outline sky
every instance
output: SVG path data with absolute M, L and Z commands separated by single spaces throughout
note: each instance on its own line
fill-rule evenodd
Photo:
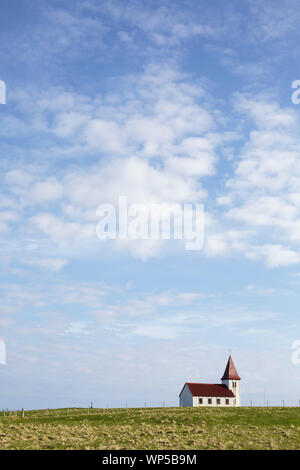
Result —
M 6 348 L 6 363 L 0 365 L 0 409 L 88 406 L 105 407 L 178 405 L 178 395 L 185 381 L 219 383 L 230 351 L 241 379 L 242 405 L 264 404 L 264 395 L 271 405 L 298 405 L 300 397 L 300 322 L 299 318 L 300 254 L 300 106 L 292 102 L 292 83 L 299 78 L 300 3 L 295 0 L 249 1 L 155 0 L 63 0 L 11 0 L 0 4 L 0 79 L 6 84 L 6 104 L 0 104 L 0 292 L 0 339 Z M 200 250 L 187 250 L 183 240 L 99 239 L 96 231 L 101 203 L 117 207 L 120 196 L 126 196 L 129 204 L 202 204 L 204 208 L 204 243 Z

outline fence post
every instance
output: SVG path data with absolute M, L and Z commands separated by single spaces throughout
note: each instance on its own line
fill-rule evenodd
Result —
M 23 419 L 25 416 L 24 408 L 22 408 L 21 413 L 21 418 Z

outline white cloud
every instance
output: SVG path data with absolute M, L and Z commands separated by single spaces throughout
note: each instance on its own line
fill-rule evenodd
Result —
M 81 224 L 74 222 L 66 222 L 55 216 L 51 214 L 47 213 L 41 213 L 36 215 L 31 218 L 31 222 L 42 232 L 56 242 L 63 242 L 69 240 L 78 241 L 93 237 L 95 237 L 95 229 L 94 225 L 90 224 Z
M 224 176 L 226 190 L 216 193 L 216 205 L 212 198 L 212 185 L 208 183 L 209 193 L 205 187 L 208 177 L 218 176 L 218 155 L 221 144 L 226 148 L 242 132 L 221 133 L 221 128 L 226 120 L 220 111 L 212 107 L 210 95 L 205 93 L 203 85 L 191 82 L 190 78 L 171 67 L 152 64 L 141 75 L 127 78 L 111 93 L 91 99 L 84 95 L 51 90 L 28 105 L 30 120 L 42 123 L 42 127 L 37 126 L 35 131 L 46 133 L 49 138 L 56 136 L 61 142 L 52 146 L 50 153 L 52 157 L 60 147 L 65 154 L 85 155 L 84 164 L 64 166 L 55 177 L 48 175 L 52 168 L 47 164 L 16 168 L 6 171 L 7 203 L 23 209 L 30 205 L 31 212 L 24 225 L 28 234 L 42 234 L 58 246 L 67 245 L 69 255 L 73 244 L 95 242 L 96 210 L 100 203 L 116 204 L 120 195 L 127 195 L 129 203 L 168 203 L 207 202 L 206 213 L 205 254 L 209 256 L 221 256 L 241 253 L 248 257 L 253 253 L 271 266 L 297 262 L 297 248 L 292 245 L 300 242 L 299 204 L 300 198 L 300 180 L 298 118 L 293 109 L 280 107 L 271 96 L 256 96 L 237 94 L 235 98 L 236 110 L 247 125 L 251 124 L 250 131 L 238 159 L 233 160 L 234 174 Z M 152 241 L 111 243 L 106 249 L 128 250 L 135 257 L 146 259 L 166 251 L 164 243 Z M 281 246 L 280 252 L 286 251 L 285 256 L 271 263 L 268 248 L 258 251 L 256 246 Z M 2 222 L 0 229 L 8 231 L 13 224 L 13 220 Z M 53 256 L 66 258 L 67 254 L 61 253 Z M 29 103 L 23 91 L 24 103 Z
M 82 127 L 88 120 L 88 115 L 86 115 L 77 111 L 72 111 L 68 112 L 64 112 L 60 113 L 56 116 L 53 131 L 58 137 L 63 138 L 68 138 L 72 136 L 76 133 L 79 132 Z
M 85 134 L 85 139 L 89 148 L 96 151 L 99 151 L 110 154 L 118 155 L 126 153 L 126 149 L 123 135 L 121 130 L 116 122 L 101 119 L 90 120 L 84 132 Z
M 6 210 L 2 210 L 1 212 L 0 210 L 0 231 L 3 232 L 7 232 L 11 230 L 11 225 L 19 220 L 19 215 L 17 212 L 13 211 Z
M 22 260 L 23 263 L 39 267 L 40 269 L 44 269 L 56 272 L 61 270 L 61 269 L 67 265 L 68 261 L 64 259 L 52 258 L 47 258 L 43 259 L 32 259 Z
M 107 11 L 113 18 L 124 21 L 125 20 L 129 23 L 131 28 L 137 29 L 144 34 L 159 47 L 172 47 L 180 45 L 191 38 L 200 37 L 214 37 L 217 33 L 217 28 L 215 24 L 208 24 L 208 20 L 195 21 L 195 14 L 194 9 L 190 10 L 189 8 L 181 9 L 175 3 L 169 4 L 167 8 L 163 5 L 152 5 L 133 3 L 128 3 L 124 9 L 118 2 L 114 1 L 108 3 L 106 6 Z M 99 5 L 93 2 L 89 6 L 94 10 L 99 9 Z M 211 20 L 210 23 L 216 23 Z
M 219 206 L 219 224 L 223 223 L 225 228 L 221 235 L 213 232 L 207 243 L 208 253 L 230 251 L 241 252 L 249 258 L 264 259 L 268 267 L 276 267 L 295 264 L 300 262 L 299 248 L 300 234 L 299 217 L 300 219 L 299 199 L 300 178 L 299 149 L 300 138 L 298 134 L 299 118 L 295 110 L 288 108 L 281 108 L 270 96 L 256 97 L 237 95 L 237 110 L 245 118 L 251 122 L 253 126 L 237 160 L 233 176 L 226 181 L 227 191 L 216 199 Z M 235 223 L 235 230 L 248 234 L 242 243 L 235 243 L 235 249 L 228 237 L 226 227 L 230 223 Z
M 142 336 L 154 339 L 159 339 L 168 340 L 176 338 L 179 335 L 180 329 L 169 324 L 167 325 L 162 325 L 161 323 L 155 324 L 151 323 L 149 324 L 145 324 L 137 325 L 131 330 L 131 334 L 135 335 Z
M 274 333 L 271 329 L 255 328 L 250 328 L 241 333 L 244 336 L 268 336 Z
M 205 245 L 205 249 L 208 256 L 228 255 L 229 253 L 229 247 L 226 238 L 223 234 L 213 234 L 208 237 Z
M 247 257 L 252 258 L 265 258 L 266 262 L 269 267 L 276 267 L 289 265 L 296 264 L 300 262 L 300 253 L 287 247 L 281 245 L 271 244 L 265 244 L 261 246 L 251 246 L 246 254 Z
M 85 95 L 51 89 L 39 95 L 29 97 L 25 90 L 14 95 L 18 97 L 18 109 L 30 122 L 35 133 L 44 135 L 54 143 L 47 150 L 47 158 L 43 163 L 21 164 L 13 169 L 8 168 L 4 176 L 8 194 L 22 213 L 23 227 L 31 237 L 36 234 L 37 238 L 42 234 L 58 244 L 69 243 L 69 254 L 72 244 L 95 239 L 96 210 L 100 203 L 116 203 L 120 195 L 127 195 L 129 203 L 200 203 L 208 196 L 201 184 L 201 178 L 214 175 L 217 162 L 216 150 L 222 141 L 217 132 L 217 125 L 214 113 L 200 83 L 193 83 L 189 78 L 168 65 L 160 66 L 152 63 L 141 75 L 134 77 L 136 87 L 132 88 L 133 76 L 123 80 L 113 95 L 109 94 L 91 99 Z M 162 244 L 158 242 L 148 243 L 122 243 L 117 248 L 129 249 L 133 255 L 144 259 L 160 252 Z M 56 157 L 60 155 L 84 156 L 84 163 L 77 165 L 63 165 L 54 177 L 52 173 L 53 167 L 49 159 Z M 36 156 L 44 153 L 42 148 L 34 151 Z
M 92 335 L 92 332 L 87 329 L 87 326 L 85 322 L 71 322 L 68 328 L 64 330 L 64 335 L 71 335 L 82 336 L 80 335 L 88 336 Z
M 30 193 L 32 198 L 38 203 L 42 203 L 48 201 L 55 201 L 61 198 L 63 193 L 63 187 L 55 178 L 51 178 L 46 181 L 37 182 L 31 189 Z

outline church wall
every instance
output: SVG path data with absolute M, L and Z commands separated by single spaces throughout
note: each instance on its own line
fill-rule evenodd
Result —
M 187 385 L 186 384 L 180 396 L 180 400 L 179 405 L 182 407 L 193 406 L 193 398 L 191 393 Z
M 209 397 L 193 397 L 193 406 L 197 407 L 202 406 L 211 406 L 215 407 L 226 406 L 235 406 L 235 398 L 233 397 L 229 397 L 229 405 L 226 405 L 226 397 L 220 397 L 220 404 L 217 404 L 217 398 L 219 397 L 211 397 L 212 403 L 208 405 L 208 401 Z M 199 404 L 199 398 L 202 398 L 202 404 Z

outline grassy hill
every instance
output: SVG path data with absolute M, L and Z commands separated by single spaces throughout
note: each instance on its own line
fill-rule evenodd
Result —
M 0 416 L 0 449 L 173 449 L 300 449 L 300 408 L 241 408 L 204 408 L 200 409 L 178 408 L 90 409 L 68 409 L 46 410 L 25 412 L 25 418 L 21 419 L 20 415 Z

